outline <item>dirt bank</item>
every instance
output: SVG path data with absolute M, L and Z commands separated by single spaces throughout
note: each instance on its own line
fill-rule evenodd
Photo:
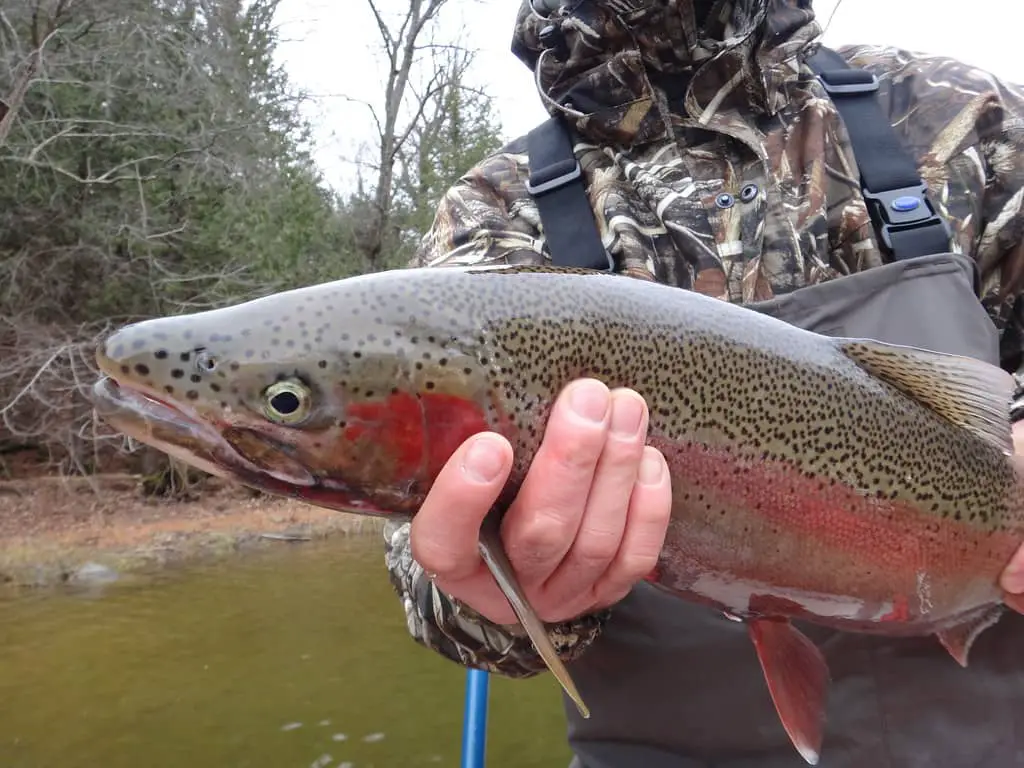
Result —
M 221 556 L 260 546 L 282 546 L 282 541 L 311 539 L 336 534 L 371 533 L 382 526 L 379 520 L 335 512 L 288 500 L 253 496 L 243 489 L 213 480 L 207 481 L 195 501 L 179 502 L 147 498 L 139 491 L 140 479 L 127 475 L 76 478 L 38 477 L 0 482 L 0 583 L 19 585 L 45 585 L 73 579 L 83 565 L 92 562 L 121 572 L 209 556 Z

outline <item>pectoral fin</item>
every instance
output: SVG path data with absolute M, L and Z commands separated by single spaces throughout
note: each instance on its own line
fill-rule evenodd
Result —
M 748 630 L 755 647 L 773 701 L 783 726 L 800 755 L 812 766 L 819 762 L 825 718 L 825 703 L 829 678 L 827 666 L 819 649 L 804 635 L 785 620 L 759 619 L 748 622 Z
M 479 547 L 483 559 L 542 659 L 584 718 L 589 718 L 589 712 L 570 675 L 554 648 L 544 625 L 528 601 L 515 576 L 511 565 L 501 543 L 498 526 L 489 520 L 482 527 Z
M 978 615 L 945 630 L 936 633 L 937 637 L 953 658 L 963 667 L 967 667 L 970 650 L 974 642 L 981 633 L 998 622 L 1005 610 L 1005 606 L 1000 604 L 989 608 Z

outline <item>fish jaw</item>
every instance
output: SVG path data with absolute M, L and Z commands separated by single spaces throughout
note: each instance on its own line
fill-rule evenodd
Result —
M 279 455 L 274 466 L 258 466 L 241 454 L 214 424 L 179 406 L 167 402 L 154 395 L 120 383 L 113 376 L 103 376 L 94 384 L 91 398 L 97 415 L 110 426 L 122 433 L 214 476 L 282 497 L 295 498 L 325 507 L 371 516 L 399 514 L 405 510 L 382 506 L 356 489 L 334 480 L 324 481 L 284 455 Z

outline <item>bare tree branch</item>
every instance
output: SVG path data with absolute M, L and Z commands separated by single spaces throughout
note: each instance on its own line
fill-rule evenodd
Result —
M 22 105 L 36 75 L 42 66 L 44 49 L 68 20 L 68 13 L 75 0 L 57 0 L 55 8 L 43 24 L 42 17 L 44 13 L 42 6 L 43 0 L 37 0 L 32 12 L 31 40 L 33 48 L 25 59 L 17 68 L 9 94 L 0 99 L 0 146 L 5 145 L 15 119 Z M 10 22 L 4 17 L 4 26 L 10 29 Z

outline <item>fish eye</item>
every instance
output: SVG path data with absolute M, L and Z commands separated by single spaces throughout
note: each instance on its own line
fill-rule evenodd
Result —
M 216 369 L 217 363 L 217 359 L 204 349 L 199 349 L 196 353 L 194 360 L 194 365 L 198 373 L 211 373 Z
M 283 380 L 270 385 L 263 391 L 263 411 L 267 418 L 275 422 L 283 424 L 294 424 L 301 421 L 308 415 L 311 404 L 311 394 L 308 388 L 300 382 L 295 380 Z

